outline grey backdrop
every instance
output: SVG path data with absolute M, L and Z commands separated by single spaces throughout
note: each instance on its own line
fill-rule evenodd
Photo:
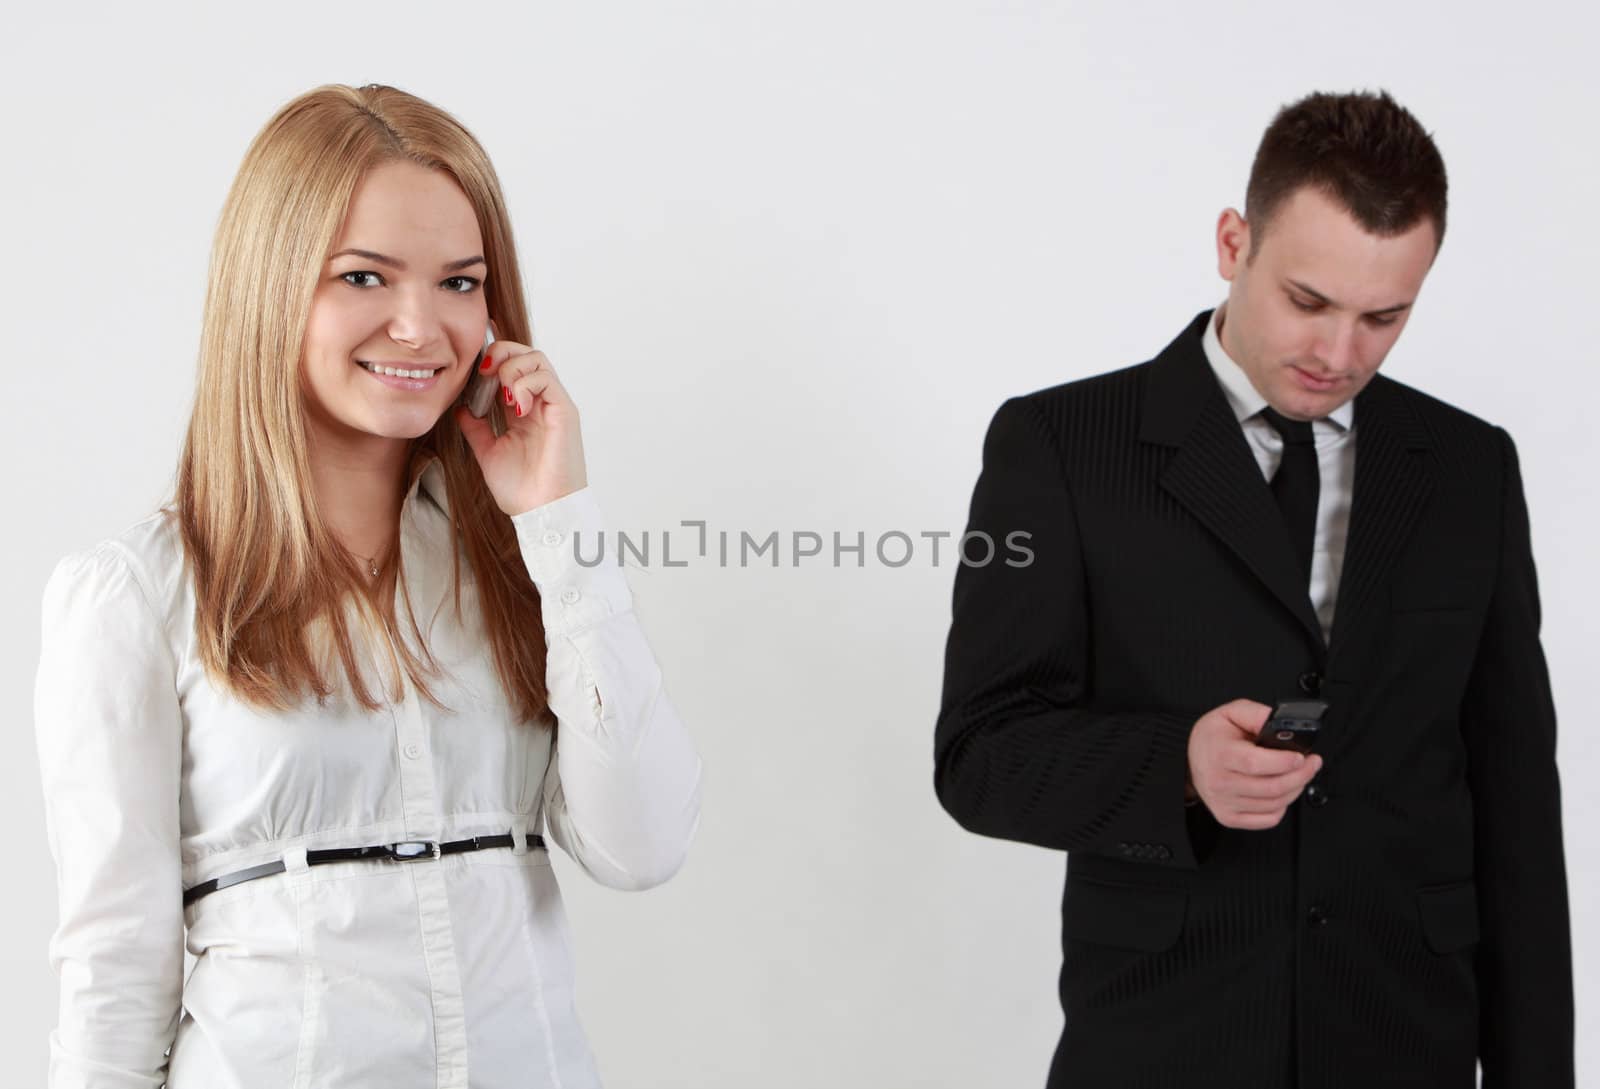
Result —
M 642 566 L 630 575 L 641 617 L 707 765 L 704 823 L 686 869 L 665 888 L 632 896 L 597 888 L 558 857 L 578 947 L 580 1009 L 611 1087 L 1038 1086 L 1054 1042 L 1060 854 L 965 835 L 940 810 L 931 791 L 931 742 L 952 576 L 949 551 L 890 568 L 871 551 L 879 534 L 961 530 L 988 416 L 1006 396 L 1148 358 L 1225 289 L 1215 272 L 1211 228 L 1224 205 L 1239 204 L 1256 139 L 1278 105 L 1309 91 L 1387 87 L 1436 134 L 1453 182 L 1447 244 L 1385 372 L 1508 427 L 1520 445 L 1546 610 L 1545 639 L 1559 710 L 1581 1030 L 1591 1030 L 1599 964 L 1594 784 L 1600 769 L 1589 697 L 1595 632 L 1595 275 L 1594 9 L 1562 4 L 1413 9 L 1363 0 L 1301 16 L 1280 5 L 852 3 L 842 3 L 34 7 L 12 17 L 0 53 L 7 133 L 3 286 L 15 422 L 7 432 L 2 713 L 15 743 L 0 772 L 10 891 L 0 903 L 0 1041 L 17 1085 L 41 1082 L 56 988 L 45 954 L 56 911 L 30 723 L 41 583 L 58 555 L 117 532 L 155 507 L 171 479 L 192 387 L 207 251 L 220 202 L 249 140 L 279 104 L 320 82 L 391 82 L 455 112 L 487 145 L 507 189 L 540 336 L 582 410 L 592 483 L 615 528 L 659 533 L 694 518 L 717 530 L 822 534 L 824 555 L 784 567 Z M 831 533 L 867 535 L 865 565 L 831 565 Z M 1600 1050 L 1580 1033 L 1580 1075 L 1600 1075 Z

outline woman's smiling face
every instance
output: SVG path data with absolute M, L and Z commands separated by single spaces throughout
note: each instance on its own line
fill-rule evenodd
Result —
M 312 428 L 337 444 L 362 443 L 364 438 L 410 440 L 426 433 L 458 397 L 484 339 L 488 316 L 482 281 L 486 273 L 481 235 L 472 206 L 453 178 L 444 173 L 401 160 L 376 167 L 359 183 L 312 300 L 299 372 Z M 424 379 L 384 376 L 363 364 L 432 374 Z

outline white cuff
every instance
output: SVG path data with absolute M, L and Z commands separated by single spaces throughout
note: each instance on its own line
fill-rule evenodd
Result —
M 512 517 L 525 565 L 541 596 L 543 621 L 546 632 L 572 634 L 632 608 L 631 593 L 619 565 L 615 547 L 608 548 L 600 510 L 591 488 L 586 487 Z

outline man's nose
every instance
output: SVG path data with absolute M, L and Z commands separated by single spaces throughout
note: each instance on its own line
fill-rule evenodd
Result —
M 1355 359 L 1356 330 L 1353 323 L 1337 322 L 1325 335 L 1318 345 L 1318 357 L 1329 376 L 1344 376 L 1352 370 Z

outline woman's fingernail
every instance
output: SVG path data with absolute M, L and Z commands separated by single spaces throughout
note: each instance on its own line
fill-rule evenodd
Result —
M 482 362 L 480 366 L 480 370 L 486 372 L 492 369 L 493 364 L 491 354 L 486 351 L 483 356 Z
M 514 405 L 514 398 L 511 390 L 507 387 L 503 387 L 503 394 L 506 406 Z
M 524 414 L 524 410 L 519 402 L 516 406 L 516 414 L 520 419 Z

